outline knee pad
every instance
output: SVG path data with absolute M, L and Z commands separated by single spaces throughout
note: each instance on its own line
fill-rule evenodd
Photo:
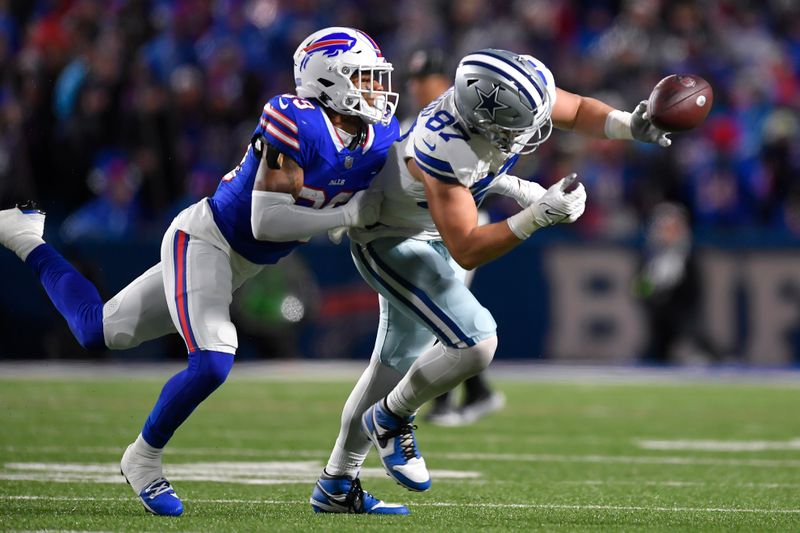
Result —
M 474 315 L 474 320 L 473 329 L 474 333 L 473 340 L 481 339 L 487 339 L 491 337 L 495 337 L 495 349 L 496 347 L 496 334 L 497 326 L 496 322 L 488 309 L 481 307 Z
M 102 312 L 102 303 L 98 303 L 92 302 L 79 307 L 76 314 L 68 320 L 68 324 L 71 331 L 76 339 L 83 348 L 94 352 L 106 349 L 103 331 Z
M 455 348 L 449 347 L 445 348 L 446 352 L 459 358 L 459 362 L 463 373 L 474 375 L 485 369 L 492 362 L 498 342 L 496 335 L 478 342 L 473 346 L 466 348 Z

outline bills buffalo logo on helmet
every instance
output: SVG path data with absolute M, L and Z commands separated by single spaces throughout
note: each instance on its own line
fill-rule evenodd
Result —
M 333 57 L 350 50 L 355 46 L 357 39 L 345 33 L 338 32 L 329 34 L 322 37 L 316 41 L 306 46 L 303 50 L 306 54 L 301 63 L 300 70 L 304 69 L 309 59 L 312 55 L 320 52 L 329 57 Z

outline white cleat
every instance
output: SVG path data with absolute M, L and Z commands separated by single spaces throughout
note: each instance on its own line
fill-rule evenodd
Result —
M 417 448 L 413 422 L 414 416 L 405 418 L 399 417 L 390 412 L 384 403 L 383 399 L 366 410 L 362 417 L 362 430 L 369 438 L 377 449 L 381 461 L 387 474 L 399 484 L 413 491 L 427 491 L 431 485 L 431 478 L 424 459 Z
M 24 261 L 32 250 L 44 242 L 42 238 L 44 230 L 45 215 L 34 202 L 27 202 L 10 209 L 0 210 L 0 244 L 15 253 Z

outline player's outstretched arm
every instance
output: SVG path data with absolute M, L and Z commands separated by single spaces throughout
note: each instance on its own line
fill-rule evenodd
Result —
M 382 196 L 381 192 L 370 190 L 357 192 L 344 206 L 322 209 L 314 209 L 295 205 L 295 200 L 299 195 L 303 185 L 303 170 L 292 158 L 281 156 L 269 164 L 262 158 L 257 172 L 252 196 L 251 223 L 253 234 L 256 239 L 268 241 L 291 241 L 304 239 L 340 226 L 359 227 L 374 223 L 378 218 Z
M 659 129 L 651 123 L 646 114 L 646 104 L 642 101 L 631 113 L 618 110 L 596 99 L 575 94 L 561 89 L 557 89 L 557 96 L 551 116 L 555 127 L 573 131 L 587 135 L 602 138 L 628 140 L 636 140 L 649 143 L 655 143 L 667 148 L 671 143 L 665 131 Z

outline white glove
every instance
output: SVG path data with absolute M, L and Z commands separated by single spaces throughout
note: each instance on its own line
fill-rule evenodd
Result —
M 649 143 L 656 143 L 665 148 L 670 146 L 672 141 L 668 137 L 668 133 L 658 128 L 650 122 L 647 112 L 647 101 L 641 101 L 632 112 L 630 125 L 633 138 L 639 141 Z
M 538 200 L 545 193 L 546 189 L 537 183 L 521 179 L 515 176 L 504 174 L 493 181 L 489 187 L 488 192 L 492 194 L 497 194 L 509 197 L 514 198 L 521 207 L 528 207 Z
M 572 191 L 566 192 L 577 179 L 577 174 L 573 173 L 554 184 L 532 205 L 506 220 L 513 234 L 522 240 L 527 239 L 535 231 L 540 228 L 560 223 L 571 223 L 576 221 L 583 213 L 585 209 L 586 193 L 584 186 L 580 184 Z
M 377 222 L 380 214 L 380 210 L 383 199 L 383 191 L 376 189 L 370 189 L 357 192 L 347 203 L 342 206 L 345 212 L 345 226 L 350 227 L 364 227 L 373 224 Z

